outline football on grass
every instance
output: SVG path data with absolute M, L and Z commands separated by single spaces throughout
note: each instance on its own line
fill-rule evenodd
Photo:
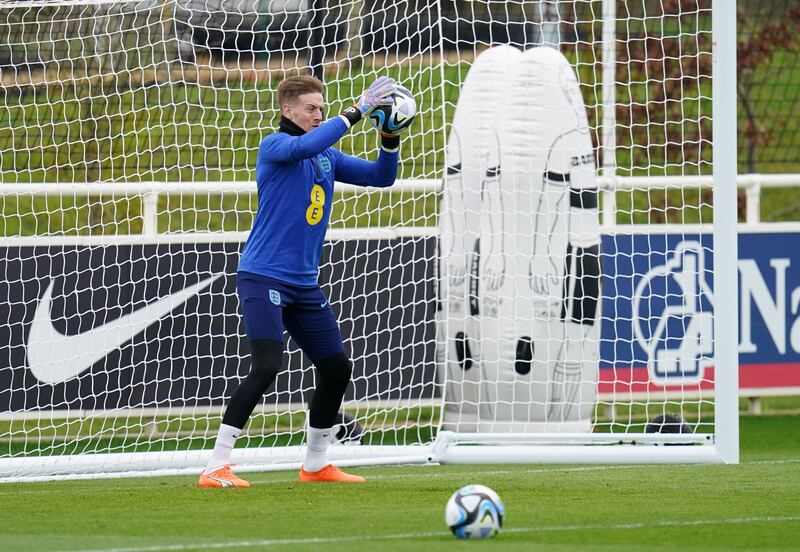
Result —
M 447 524 L 456 537 L 466 539 L 493 537 L 501 530 L 505 512 L 504 506 L 498 495 L 491 489 L 482 485 L 468 485 L 456 491 L 448 500 L 445 511 L 445 519 Z

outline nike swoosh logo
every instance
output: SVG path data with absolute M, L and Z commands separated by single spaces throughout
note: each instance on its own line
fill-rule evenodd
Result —
M 203 280 L 174 294 L 152 302 L 134 312 L 82 333 L 68 336 L 60 333 L 53 327 L 51 316 L 53 280 L 51 281 L 37 307 L 28 337 L 27 350 L 28 366 L 35 377 L 41 382 L 53 384 L 66 381 L 79 375 L 111 352 L 130 340 L 149 326 L 207 287 L 221 275 Z
M 208 479 L 215 481 L 220 483 L 223 488 L 228 488 L 233 487 L 233 482 L 224 479 L 213 477 L 208 477 Z

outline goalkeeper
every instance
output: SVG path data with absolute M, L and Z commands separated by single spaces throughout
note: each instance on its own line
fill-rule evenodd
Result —
M 199 479 L 199 487 L 250 487 L 249 483 L 232 474 L 230 459 L 234 444 L 255 407 L 272 384 L 281 368 L 283 352 L 283 333 L 286 329 L 317 369 L 318 382 L 309 406 L 306 456 L 299 473 L 299 481 L 364 482 L 364 478 L 347 474 L 327 462 L 327 452 L 335 419 L 351 377 L 352 365 L 345 351 L 336 317 L 317 280 L 319 261 L 331 211 L 334 181 L 364 186 L 389 187 L 395 182 L 398 164 L 399 136 L 382 135 L 382 146 L 377 161 L 372 162 L 347 155 L 332 146 L 353 126 L 378 106 L 391 105 L 396 86 L 394 80 L 386 77 L 379 78 L 361 94 L 359 101 L 336 117 L 324 122 L 323 83 L 310 75 L 286 78 L 278 87 L 278 99 L 282 114 L 278 131 L 264 138 L 259 147 L 256 169 L 258 207 L 252 230 L 243 250 L 238 268 L 237 287 L 245 329 L 251 348 L 252 366 L 249 374 L 230 398 L 216 440 L 212 457 Z

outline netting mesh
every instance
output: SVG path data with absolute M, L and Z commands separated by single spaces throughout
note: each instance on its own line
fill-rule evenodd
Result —
M 249 353 L 240 324 L 234 277 L 243 233 L 250 228 L 256 205 L 254 188 L 232 195 L 224 182 L 252 180 L 258 142 L 277 127 L 276 86 L 285 76 L 313 70 L 324 76 L 328 114 L 338 114 L 378 75 L 388 73 L 414 91 L 421 110 L 411 136 L 403 146 L 400 179 L 434 178 L 442 156 L 441 72 L 432 57 L 432 41 L 411 36 L 401 44 L 369 44 L 369 54 L 360 54 L 361 42 L 383 34 L 366 30 L 388 16 L 399 24 L 412 15 L 408 4 L 377 8 L 368 18 L 360 16 L 361 2 L 311 9 L 307 2 L 207 2 L 37 2 L 2 6 L 5 22 L 0 28 L 4 39 L 2 173 L 4 183 L 34 183 L 28 192 L 3 196 L 4 234 L 19 238 L 4 255 L 11 332 L 25 331 L 4 354 L 2 409 L 11 419 L 2 430 L 5 456 L 151 451 L 209 447 L 225 400 L 249 369 Z M 433 356 L 426 354 L 435 339 L 428 312 L 434 303 L 433 261 L 437 247 L 428 228 L 436 218 L 436 192 L 424 190 L 385 194 L 346 192 L 337 195 L 320 280 L 341 320 L 342 335 L 356 366 L 345 410 L 364 427 L 364 443 L 429 442 L 435 426 Z M 312 367 L 289 338 L 284 371 L 250 423 L 242 446 L 284 446 L 303 442 L 306 404 L 315 385 Z M 376 132 L 364 124 L 339 144 L 348 153 L 375 158 L 378 144 Z M 150 212 L 142 195 L 117 191 L 120 184 L 142 184 L 159 195 Z M 74 184 L 77 191 L 43 196 L 36 194 L 37 183 Z M 148 216 L 156 234 L 129 240 L 121 236 L 147 234 Z M 176 184 L 187 184 L 179 193 L 159 193 Z M 66 236 L 97 236 L 82 245 Z M 192 190 L 192 182 L 201 182 L 205 191 Z M 30 281 L 11 275 L 29 273 Z
M 2 207 L 4 327 L 0 363 L 0 454 L 3 458 L 119 452 L 152 452 L 209 448 L 226 399 L 249 369 L 249 352 L 239 316 L 234 279 L 241 245 L 256 212 L 254 168 L 259 141 L 278 126 L 277 84 L 288 75 L 311 72 L 325 80 L 327 115 L 337 115 L 378 75 L 391 75 L 415 93 L 420 112 L 402 145 L 398 185 L 387 194 L 341 188 L 335 200 L 319 278 L 340 320 L 345 345 L 354 360 L 354 376 L 342 410 L 363 425 L 365 444 L 431 444 L 443 420 L 442 409 L 489 423 L 489 430 L 553 431 L 576 415 L 592 431 L 638 432 L 651 417 L 671 411 L 690 419 L 693 431 L 707 431 L 712 403 L 709 334 L 710 235 L 687 224 L 711 222 L 711 195 L 694 188 L 596 180 L 598 172 L 626 177 L 708 175 L 711 161 L 710 1 L 617 2 L 613 47 L 615 103 L 603 106 L 603 2 L 230 0 L 52 1 L 0 2 L 0 170 Z M 283 450 L 304 443 L 305 406 L 314 388 L 314 370 L 290 339 L 285 369 L 263 400 L 240 443 Z M 560 50 L 564 61 L 513 67 L 483 83 L 486 102 L 465 103 L 465 87 L 481 56 L 501 44 L 521 52 Z M 338 142 L 344 152 L 374 160 L 379 147 L 375 131 L 364 123 Z M 599 229 L 600 187 L 614 191 L 616 228 Z M 604 154 L 604 110 L 612 110 L 616 151 Z M 576 142 L 555 133 L 574 116 Z M 564 106 L 541 91 L 550 86 L 566 93 Z M 457 144 L 464 135 L 478 132 L 470 144 Z M 544 322 L 532 335 L 523 324 Z

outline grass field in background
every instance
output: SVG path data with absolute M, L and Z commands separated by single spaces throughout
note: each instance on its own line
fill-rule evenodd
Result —
M 92 86 L 81 81 L 34 91 L 2 94 L 3 102 L 0 112 L 0 128 L 15 130 L 0 138 L 0 150 L 14 153 L 0 157 L 0 182 L 59 182 L 220 181 L 251 180 L 254 176 L 257 148 L 263 136 L 276 130 L 280 116 L 276 91 L 283 74 L 273 72 L 270 80 L 254 83 L 232 79 L 227 82 L 206 83 L 155 81 L 145 86 L 119 90 L 112 83 Z M 390 75 L 414 91 L 420 112 L 404 140 L 400 177 L 432 177 L 442 171 L 446 120 L 451 121 L 461 77 L 466 74 L 466 63 L 440 66 L 418 62 L 384 67 L 361 66 L 339 69 L 326 86 L 326 114 L 331 118 L 350 105 L 378 75 Z M 365 121 L 336 144 L 343 151 L 358 155 L 378 152 L 378 133 Z M 452 100 L 443 105 L 441 98 L 443 77 Z
M 0 156 L 0 182 L 191 181 L 253 180 L 256 149 L 262 137 L 274 128 L 277 118 L 274 95 L 278 78 L 256 84 L 235 81 L 226 85 L 160 84 L 128 90 L 59 88 L 50 93 L 6 95 L 0 114 L 0 128 L 15 129 L 0 141 L 0 148 L 15 154 Z M 444 145 L 457 101 L 459 88 L 468 71 L 469 62 L 443 63 L 442 68 L 417 61 L 398 67 L 343 67 L 326 90 L 330 113 L 338 113 L 375 75 L 386 72 L 417 92 L 422 112 L 402 143 L 400 178 L 440 178 L 444 170 Z M 141 198 L 34 197 L 22 195 L 0 197 L 0 236 L 139 234 L 143 229 Z M 159 232 L 191 231 L 210 232 L 250 230 L 256 205 L 254 194 L 201 195 L 159 197 Z M 389 194 L 372 197 L 339 195 L 332 216 L 332 227 L 401 226 L 437 226 L 440 194 Z M 710 195 L 693 190 L 617 192 L 617 222 L 642 224 L 664 222 L 692 223 L 711 220 Z M 757 115 L 772 134 L 768 146 L 759 146 L 758 153 L 768 161 L 763 167 L 756 162 L 755 170 L 796 172 L 796 163 L 776 164 L 770 157 L 788 158 L 786 153 L 800 148 L 800 133 L 792 131 L 798 107 L 773 93 L 769 79 L 755 73 L 750 94 L 764 112 Z M 710 173 L 710 163 L 682 166 L 656 158 L 630 159 L 634 149 L 659 143 L 656 125 L 642 136 L 631 136 L 620 141 L 637 147 L 619 147 L 616 160 L 621 174 L 683 174 Z M 768 189 L 762 193 L 761 216 L 766 221 L 799 220 L 800 189 Z M 599 100 L 594 65 L 568 49 L 566 54 L 577 67 L 588 106 L 593 113 Z M 337 146 L 356 155 L 374 157 L 378 143 L 374 131 L 358 129 L 344 137 Z M 681 112 L 688 122 L 710 111 L 710 87 L 695 98 L 687 98 Z M 787 82 L 800 82 L 800 65 L 784 75 Z M 648 98 L 646 86 L 629 92 Z M 446 101 L 440 102 L 443 81 Z M 786 65 L 780 52 L 775 61 Z M 740 142 L 740 158 L 745 149 Z M 591 125 L 599 123 L 593 115 Z
M 508 465 L 375 467 L 350 470 L 368 477 L 366 485 L 297 485 L 294 472 L 247 474 L 254 488 L 235 490 L 197 490 L 195 477 L 71 481 L 0 485 L 0 541 L 4 550 L 55 551 L 82 550 L 132 552 L 223 550 L 351 551 L 465 550 L 632 551 L 797 550 L 800 524 L 800 416 L 776 415 L 741 417 L 741 465 L 594 466 L 524 466 Z M 506 529 L 494 540 L 478 542 L 457 541 L 444 526 L 443 511 L 448 496 L 462 485 L 479 482 L 496 490 L 506 504 Z
M 87 415 L 70 418 L 57 418 L 57 411 L 52 418 L 0 420 L 0 457 L 18 457 L 23 455 L 48 456 L 74 454 L 119 453 L 212 449 L 221 418 L 220 412 L 203 414 L 179 413 L 171 415 L 147 416 L 133 412 L 126 416 Z M 594 419 L 594 433 L 644 433 L 648 421 L 667 412 L 681 415 L 696 433 L 713 433 L 714 404 L 707 396 L 704 400 L 664 401 L 601 403 L 596 404 Z M 441 409 L 439 405 L 349 409 L 343 410 L 358 420 L 363 429 L 363 443 L 372 445 L 427 444 L 435 439 L 440 421 Z M 288 407 L 282 411 L 254 412 L 237 443 L 237 448 L 300 445 L 305 444 L 306 408 L 292 410 Z M 800 397 L 767 397 L 760 399 L 763 412 L 780 415 L 800 414 Z M 740 400 L 740 412 L 749 413 L 748 398 Z

